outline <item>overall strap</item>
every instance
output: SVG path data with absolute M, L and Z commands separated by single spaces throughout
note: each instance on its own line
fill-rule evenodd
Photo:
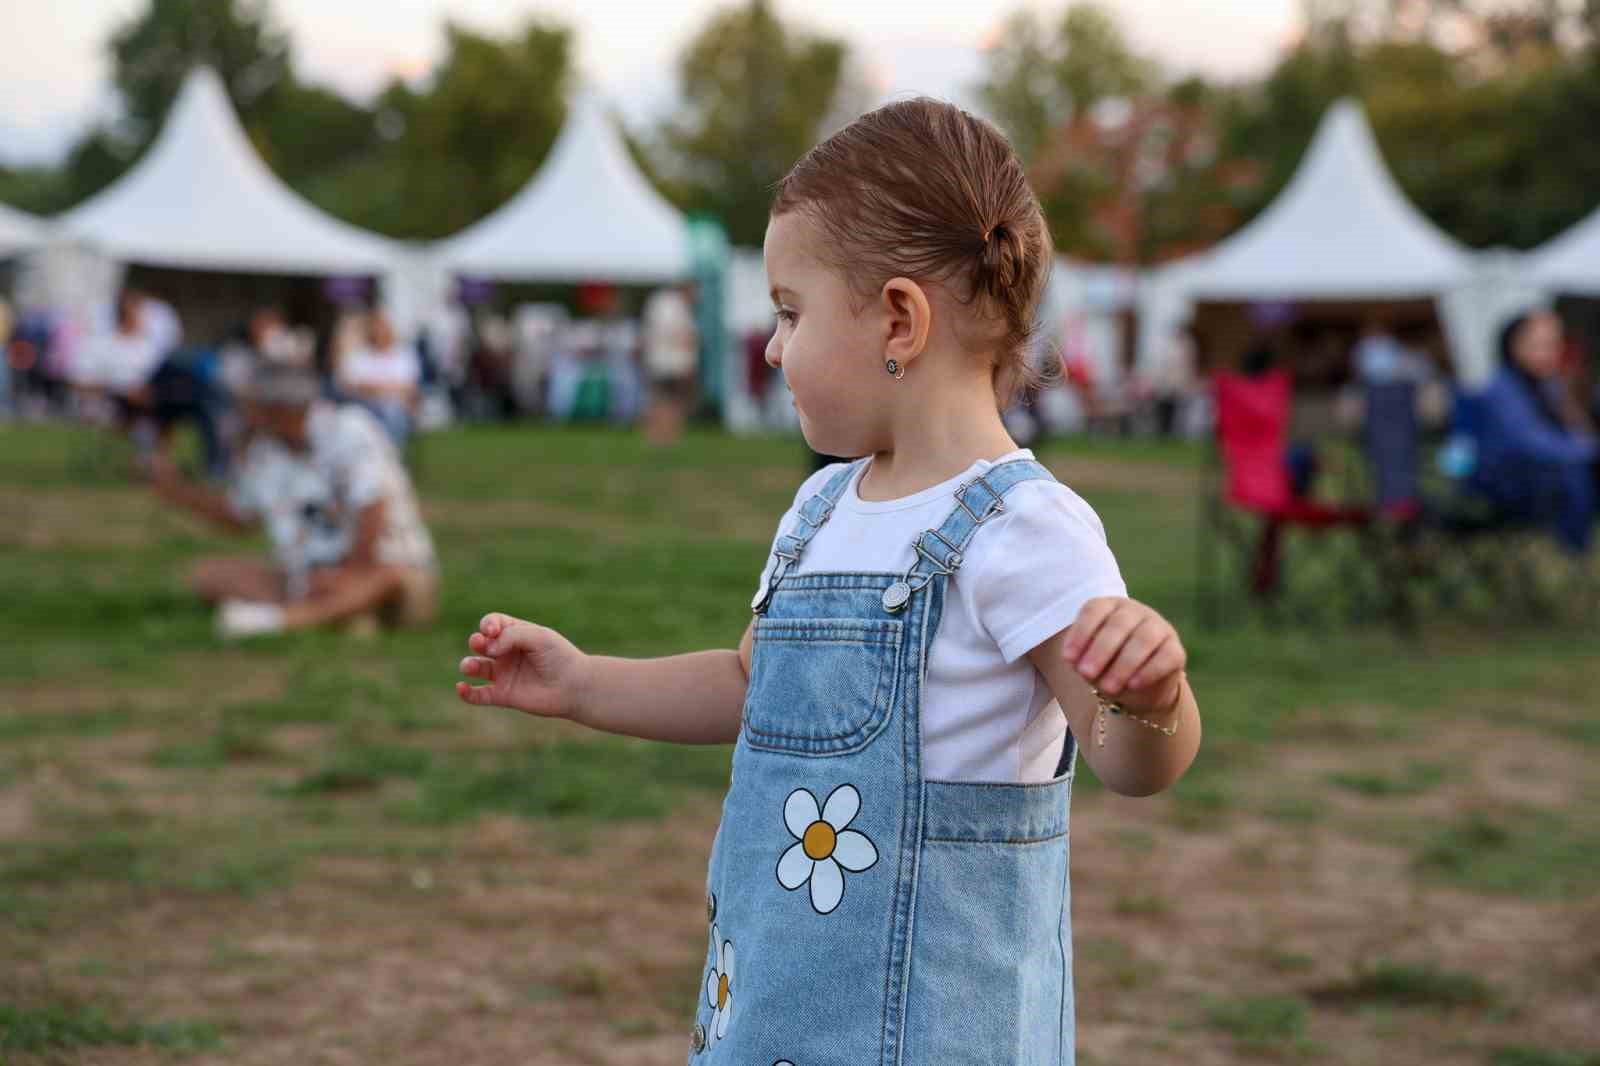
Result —
M 1014 486 L 1029 480 L 1054 480 L 1053 475 L 1035 460 L 1018 459 L 997 465 L 958 487 L 954 494 L 956 505 L 938 528 L 926 530 L 913 541 L 916 560 L 902 578 L 884 591 L 882 603 L 886 611 L 893 613 L 903 608 L 914 593 L 924 587 L 937 576 L 954 574 L 962 565 L 964 548 L 982 525 L 1005 511 L 1004 498 Z
M 761 612 L 792 565 L 798 560 L 806 546 L 831 516 L 834 508 L 855 475 L 867 460 L 861 459 L 846 465 L 834 474 L 818 492 L 806 500 L 796 512 L 796 522 L 792 530 L 780 534 L 775 543 L 773 554 L 775 562 L 767 584 L 752 603 L 752 611 Z

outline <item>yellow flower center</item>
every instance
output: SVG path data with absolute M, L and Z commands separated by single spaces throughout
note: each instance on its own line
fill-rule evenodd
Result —
M 729 977 L 725 974 L 719 975 L 718 990 L 718 1009 L 722 1009 L 726 1007 L 729 995 Z
M 805 854 L 814 861 L 819 861 L 832 855 L 835 849 L 837 837 L 834 828 L 825 821 L 819 820 L 812 823 L 805 832 L 803 843 Z

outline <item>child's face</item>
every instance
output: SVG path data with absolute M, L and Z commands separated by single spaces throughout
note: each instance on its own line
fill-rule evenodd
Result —
M 779 323 L 765 353 L 768 364 L 782 370 L 795 401 L 803 434 L 810 447 L 823 454 L 854 458 L 881 450 L 887 445 L 887 387 L 896 384 L 884 369 L 882 325 L 873 305 L 855 311 L 846 282 L 814 253 L 821 238 L 819 227 L 802 211 L 791 211 L 770 219 L 764 246 L 765 266 Z

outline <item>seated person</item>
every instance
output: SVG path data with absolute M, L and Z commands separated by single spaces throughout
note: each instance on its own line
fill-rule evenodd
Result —
M 1501 333 L 1501 364 L 1482 397 L 1483 417 L 1472 484 L 1508 511 L 1554 522 L 1564 545 L 1574 552 L 1585 552 L 1591 543 L 1596 506 L 1596 468 L 1600 458 L 1600 442 L 1592 435 L 1570 427 L 1562 418 L 1563 400 L 1557 393 L 1563 350 L 1562 321 L 1550 310 L 1538 310 L 1516 317 Z
M 225 497 L 182 480 L 168 463 L 158 464 L 153 480 L 157 494 L 234 532 L 244 532 L 259 522 L 265 526 L 274 549 L 273 561 L 230 557 L 204 560 L 194 568 L 192 582 L 200 597 L 219 603 L 218 628 L 225 638 L 321 625 L 377 615 L 400 625 L 427 624 L 437 608 L 437 568 L 431 539 L 421 519 L 413 488 L 394 448 L 373 415 L 358 404 L 335 405 L 322 400 L 316 375 L 303 368 L 264 361 L 257 366 L 242 399 L 252 435 Z
M 148 383 L 165 354 L 146 323 L 144 301 L 139 294 L 130 290 L 122 292 L 116 303 L 112 320 L 88 339 L 74 368 L 73 383 L 79 391 L 81 400 L 91 403 L 96 399 L 107 399 L 111 402 L 118 424 L 125 426 L 150 406 Z
M 380 311 L 372 311 L 366 317 L 363 342 L 343 354 L 336 369 L 336 383 L 343 394 L 357 400 L 370 408 L 396 443 L 403 445 L 410 432 L 418 404 L 421 367 L 419 356 L 413 347 L 398 340 L 386 316 Z

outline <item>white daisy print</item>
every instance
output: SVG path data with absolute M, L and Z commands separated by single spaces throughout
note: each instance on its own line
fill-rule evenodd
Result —
M 875 865 L 879 857 L 876 848 L 866 835 L 846 828 L 859 811 L 861 798 L 854 785 L 844 784 L 836 788 L 828 797 L 820 812 L 814 795 L 808 789 L 798 788 L 788 796 L 784 808 L 784 821 L 789 832 L 798 842 L 789 847 L 780 858 L 776 870 L 777 881 L 786 889 L 792 891 L 809 881 L 811 903 L 818 914 L 830 914 L 840 904 L 845 886 L 843 871 L 859 873 Z
M 716 952 L 714 966 L 707 979 L 707 994 L 708 1004 L 715 1012 L 711 1028 L 716 1039 L 722 1039 L 727 1030 L 732 1009 L 735 951 L 731 942 L 722 939 L 718 927 L 713 924 L 712 937 Z

